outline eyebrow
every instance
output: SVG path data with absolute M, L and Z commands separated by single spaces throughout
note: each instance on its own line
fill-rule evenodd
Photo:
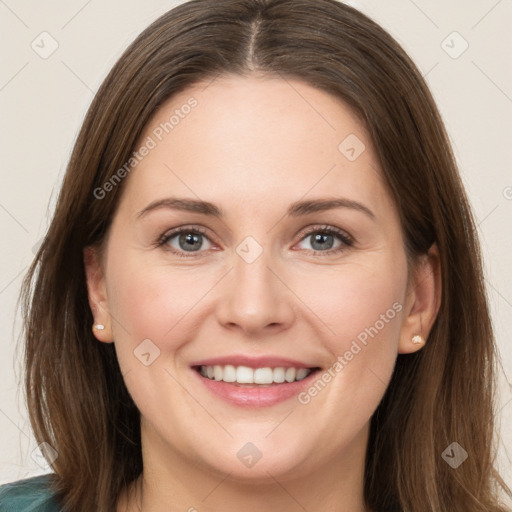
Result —
M 221 219 L 226 216 L 224 211 L 213 203 L 205 201 L 192 199 L 170 197 L 154 201 L 147 206 L 137 214 L 137 218 L 141 218 L 153 211 L 163 209 L 170 209 L 195 213 L 211 216 Z M 366 206 L 356 201 L 345 198 L 305 200 L 295 202 L 291 204 L 286 213 L 287 216 L 296 217 L 307 215 L 313 213 L 339 208 L 346 208 L 355 210 L 364 213 L 374 221 L 376 218 L 375 214 Z

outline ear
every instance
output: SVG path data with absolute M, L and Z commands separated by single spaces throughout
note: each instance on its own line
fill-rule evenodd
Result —
M 414 269 L 408 285 L 405 303 L 403 320 L 398 349 L 398 353 L 412 353 L 422 348 L 428 342 L 427 340 L 438 313 L 440 307 L 442 292 L 441 272 L 439 251 L 435 242 L 430 248 L 427 254 L 421 256 Z M 424 340 L 420 343 L 413 343 L 412 338 L 419 334 Z
M 84 250 L 84 263 L 88 293 L 89 303 L 94 319 L 94 325 L 91 327 L 96 338 L 102 342 L 109 343 L 113 341 L 111 322 L 111 318 L 108 305 L 108 299 L 104 274 L 99 249 L 95 247 L 86 247 Z M 105 326 L 100 330 L 95 327 L 99 325 Z

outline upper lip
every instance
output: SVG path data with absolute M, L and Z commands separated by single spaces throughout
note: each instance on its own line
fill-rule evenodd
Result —
M 208 366 L 213 366 L 218 365 L 223 366 L 227 365 L 240 366 L 244 366 L 252 368 L 258 368 L 269 367 L 274 368 L 278 367 L 289 368 L 315 368 L 317 366 L 291 359 L 282 357 L 270 356 L 259 356 L 259 357 L 240 355 L 232 355 L 228 356 L 222 356 L 202 360 L 191 363 L 191 367 Z

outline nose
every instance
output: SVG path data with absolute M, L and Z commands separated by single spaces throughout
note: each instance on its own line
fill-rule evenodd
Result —
M 293 305 L 293 292 L 287 287 L 285 276 L 274 269 L 278 266 L 273 263 L 268 256 L 268 251 L 264 251 L 256 260 L 249 263 L 235 253 L 233 268 L 224 283 L 216 312 L 219 323 L 227 329 L 238 329 L 251 336 L 275 334 L 290 327 L 294 321 L 295 313 Z

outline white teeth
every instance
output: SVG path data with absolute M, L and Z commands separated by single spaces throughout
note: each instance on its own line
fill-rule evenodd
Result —
M 300 368 L 302 369 L 297 370 L 296 379 L 297 380 L 301 380 L 305 378 L 310 372 L 308 369 Z
M 213 366 L 201 366 L 200 371 L 201 375 L 212 380 L 221 381 L 230 383 L 267 385 L 284 383 L 285 381 L 289 383 L 302 380 L 310 374 L 312 370 L 305 368 L 288 368 L 278 367 L 274 368 L 266 367 L 258 368 L 254 369 L 246 366 L 240 366 L 236 367 L 232 365 L 215 365 Z
M 254 370 L 254 383 L 259 384 L 271 384 L 273 380 L 273 372 L 271 368 L 267 367 L 263 368 L 258 368 Z
M 235 382 L 236 380 L 237 373 L 235 367 L 231 365 L 227 365 L 224 367 L 223 380 L 226 382 Z
M 297 371 L 296 370 L 295 368 L 287 368 L 285 374 L 285 380 L 288 382 L 292 382 L 295 380 Z
M 238 366 L 236 370 L 236 382 L 246 384 L 250 384 L 254 383 L 254 370 L 251 368 L 242 366 Z
M 283 383 L 285 380 L 285 369 L 280 367 L 273 369 L 273 381 L 277 383 Z
M 214 369 L 214 379 L 218 381 L 223 379 L 223 368 L 220 366 L 219 365 L 215 365 L 213 369 Z

